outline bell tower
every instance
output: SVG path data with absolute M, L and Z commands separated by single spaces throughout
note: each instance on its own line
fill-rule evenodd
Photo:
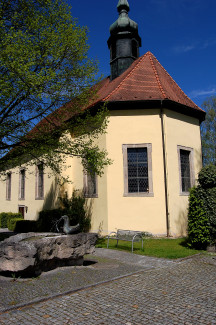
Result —
M 113 80 L 124 72 L 132 63 L 135 60 L 139 57 L 139 47 L 141 47 L 141 39 L 138 33 L 138 24 L 132 20 L 128 17 L 128 13 L 130 9 L 129 4 L 127 0 L 119 0 L 117 7 L 119 13 L 119 17 L 110 27 L 110 36 L 108 40 L 108 46 L 110 50 L 110 57 L 111 75 L 110 79 Z

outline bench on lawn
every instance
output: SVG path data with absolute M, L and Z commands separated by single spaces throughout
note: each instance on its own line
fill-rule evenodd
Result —
M 117 247 L 118 245 L 118 241 L 121 240 L 125 241 L 132 242 L 132 252 L 133 254 L 134 242 L 138 242 L 138 241 L 142 240 L 142 250 L 143 248 L 143 240 L 144 236 L 143 232 L 139 231 L 126 230 L 118 229 L 117 232 L 111 232 L 107 237 L 107 249 L 109 246 L 109 239 L 113 239 L 117 240 Z

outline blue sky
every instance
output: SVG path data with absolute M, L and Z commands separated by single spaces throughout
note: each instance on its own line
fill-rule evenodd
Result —
M 140 49 L 140 55 L 145 54 L 148 50 L 152 52 L 167 71 L 183 90 L 197 105 L 201 107 L 204 100 L 208 97 L 216 94 L 216 0 L 128 0 L 130 7 L 129 17 L 138 23 L 139 29 L 139 34 L 142 40 L 142 46 Z M 109 26 L 118 18 L 117 5 L 119 0 L 66 0 L 72 8 L 72 15 L 77 18 L 80 25 L 89 27 L 89 44 L 90 46 L 89 57 L 98 59 L 99 63 L 100 73 L 106 76 L 110 74 L 109 57 L 109 53 L 107 42 L 109 35 Z

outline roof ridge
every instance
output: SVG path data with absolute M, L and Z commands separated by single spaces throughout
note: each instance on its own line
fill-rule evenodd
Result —
M 172 78 L 171 79 L 176 85 L 184 96 L 186 96 L 186 98 L 194 104 L 197 108 L 198 109 L 203 111 L 203 110 L 199 108 L 199 106 L 195 104 L 187 95 L 182 89 L 176 82 L 172 77 L 167 71 L 164 67 L 164 66 L 160 64 L 160 63 L 154 55 L 152 54 L 153 55 L 155 59 L 162 68 L 168 77 Z
M 152 67 L 153 71 L 155 75 L 159 88 L 165 100 L 165 98 L 167 98 L 166 94 L 164 90 L 160 81 L 160 79 L 155 66 L 153 61 L 152 57 L 153 55 L 156 60 L 157 60 L 158 64 L 159 62 L 153 54 L 149 51 L 146 53 L 150 56 L 149 57 Z
M 138 59 L 139 61 L 137 63 L 132 69 L 119 84 L 108 96 L 102 99 L 103 100 L 105 101 L 108 100 L 109 97 L 111 97 L 111 95 L 119 89 L 125 80 L 127 80 L 140 64 L 144 59 L 147 55 L 149 53 L 145 53 L 143 56 Z M 136 62 L 135 60 L 134 62 Z

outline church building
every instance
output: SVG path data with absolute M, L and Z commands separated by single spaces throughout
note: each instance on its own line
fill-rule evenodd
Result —
M 93 178 L 84 172 L 80 160 L 75 157 L 70 159 L 70 167 L 66 172 L 72 181 L 65 189 L 70 197 L 74 189 L 84 189 L 89 201 L 92 205 L 92 222 L 91 231 L 100 233 L 104 235 L 117 229 L 122 229 L 146 231 L 155 235 L 178 236 L 186 235 L 187 227 L 187 216 L 189 189 L 196 184 L 197 175 L 202 167 L 202 152 L 201 147 L 200 124 L 205 118 L 205 112 L 196 105 L 180 88 L 151 52 L 147 53 L 140 57 L 139 50 L 141 43 L 137 23 L 128 17 L 129 5 L 128 0 L 119 0 L 117 8 L 120 16 L 110 27 L 110 33 L 109 42 L 111 75 L 100 82 L 96 100 L 90 105 L 96 109 L 106 102 L 109 112 L 109 121 L 106 134 L 101 135 L 100 142 L 100 147 L 106 149 L 113 163 L 105 168 L 103 176 Z M 54 180 L 47 177 L 42 167 L 37 166 L 35 172 L 26 175 L 24 169 L 19 171 L 11 170 L 8 174 L 6 182 L 2 182 L 0 186 L 1 196 L 1 205 L 0 210 L 6 212 L 15 212 L 22 211 L 25 219 L 36 220 L 39 210 L 53 208 L 53 197 Z

